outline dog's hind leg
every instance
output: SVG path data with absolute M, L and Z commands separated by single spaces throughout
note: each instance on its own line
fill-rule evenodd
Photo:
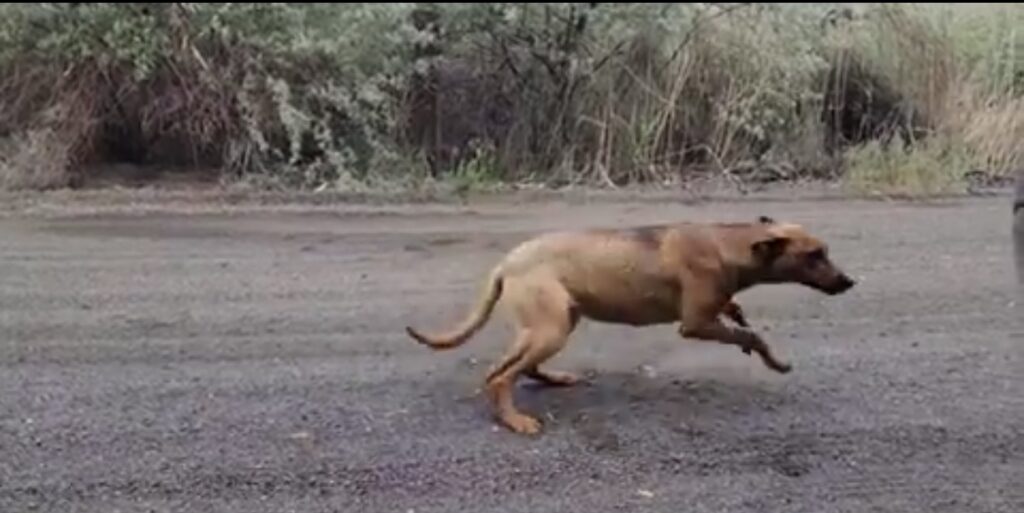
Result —
M 570 372 L 540 368 L 538 364 L 523 370 L 523 374 L 534 380 L 549 386 L 560 387 L 572 386 L 579 382 L 579 377 Z M 574 309 L 569 309 L 569 323 L 564 338 L 567 338 L 575 328 L 579 320 L 579 313 Z M 565 342 L 564 340 L 561 347 L 564 347 Z
M 502 423 L 517 433 L 532 434 L 539 432 L 541 425 L 537 419 L 519 411 L 513 403 L 513 387 L 519 374 L 532 374 L 538 371 L 527 373 L 527 369 L 535 369 L 543 362 L 558 352 L 565 344 L 567 340 L 565 332 L 545 329 L 528 329 L 519 335 L 525 343 L 525 350 L 504 367 L 504 371 L 493 377 L 487 384 L 487 391 L 495 407 L 497 416 Z M 550 371 L 545 374 L 555 380 L 566 377 Z
M 519 412 L 513 403 L 513 387 L 522 362 L 530 348 L 531 333 L 527 330 L 520 328 L 515 340 L 501 361 L 492 368 L 485 379 L 485 389 L 494 409 L 497 419 L 514 431 L 522 433 L 534 433 L 539 431 L 540 426 L 537 420 Z
M 574 378 L 565 373 L 538 370 L 541 364 L 556 354 L 565 346 L 574 323 L 569 308 L 569 294 L 557 284 L 541 284 L 530 288 L 529 293 L 524 295 L 516 294 L 510 296 L 523 302 L 514 305 L 518 323 L 518 331 L 515 341 L 503 360 L 488 374 L 486 389 L 495 409 L 496 416 L 506 426 L 517 433 L 532 434 L 539 432 L 541 425 L 537 419 L 521 412 L 515 407 L 513 399 L 513 387 L 520 373 L 535 377 L 544 376 L 563 385 Z
M 549 386 L 571 386 L 578 383 L 579 379 L 575 374 L 564 371 L 545 369 L 540 369 L 539 364 L 523 369 L 522 374 L 530 378 Z M 530 337 L 525 334 L 521 333 L 515 340 L 498 363 L 492 366 L 488 373 L 485 381 L 489 382 L 525 356 L 525 352 L 530 342 Z M 575 311 L 570 311 L 570 321 L 565 338 L 574 329 L 579 317 Z

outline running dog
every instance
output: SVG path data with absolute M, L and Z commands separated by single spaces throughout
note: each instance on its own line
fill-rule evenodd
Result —
M 686 222 L 624 229 L 597 229 L 546 234 L 520 244 L 492 269 L 478 300 L 466 319 L 450 333 L 426 335 L 409 326 L 405 330 L 415 340 L 437 350 L 458 347 L 484 326 L 500 298 L 516 328 L 516 337 L 505 355 L 486 375 L 485 388 L 499 421 L 517 434 L 537 434 L 542 426 L 537 419 L 519 411 L 513 403 L 513 386 L 520 374 L 553 386 L 567 386 L 578 382 L 575 375 L 540 367 L 544 362 L 562 350 L 581 317 L 600 322 L 629 325 L 637 327 L 680 322 L 678 333 L 682 338 L 736 345 L 746 353 L 756 352 L 766 366 L 780 373 L 789 373 L 792 365 L 776 358 L 762 338 L 750 330 L 741 308 L 731 298 L 736 294 L 759 284 L 800 284 L 830 295 L 843 294 L 856 283 L 830 261 L 827 245 L 796 224 L 782 223 L 761 215 L 755 222 L 704 224 Z M 728 317 L 741 328 L 725 326 L 719 316 Z

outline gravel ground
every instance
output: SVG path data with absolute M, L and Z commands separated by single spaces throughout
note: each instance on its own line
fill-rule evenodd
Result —
M 0 473 L 0 511 L 7 512 L 523 512 L 666 511 L 711 512 L 1024 512 L 1024 342 L 1006 199 L 988 198 L 915 205 L 857 201 L 738 202 L 695 205 L 637 200 L 570 204 L 552 200 L 453 208 L 422 205 L 389 210 L 254 210 L 242 212 L 8 215 L 0 221 Z M 847 295 L 831 298 L 789 285 L 754 289 L 739 297 L 750 320 L 795 370 L 782 377 L 733 348 L 681 341 L 672 326 L 638 329 L 585 322 L 552 366 L 590 376 L 586 385 L 549 390 L 521 382 L 517 403 L 546 422 L 542 436 L 526 439 L 497 428 L 478 389 L 483 372 L 507 345 L 510 327 L 494 320 L 474 340 L 455 352 L 432 353 L 405 337 L 405 324 L 436 329 L 460 317 L 489 266 L 512 244 L 541 230 L 683 219 L 751 219 L 760 214 L 801 222 L 830 242 L 835 260 L 861 283 Z

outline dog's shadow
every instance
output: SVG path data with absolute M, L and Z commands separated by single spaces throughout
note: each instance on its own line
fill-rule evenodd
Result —
M 691 438 L 719 432 L 780 414 L 785 410 L 796 406 L 796 400 L 779 385 L 739 375 L 691 376 L 666 375 L 651 377 L 638 372 L 605 372 L 587 375 L 584 381 L 572 387 L 550 387 L 522 378 L 515 392 L 517 406 L 541 418 L 547 432 L 578 436 L 595 450 L 617 450 L 625 438 L 641 433 L 672 437 L 677 435 Z

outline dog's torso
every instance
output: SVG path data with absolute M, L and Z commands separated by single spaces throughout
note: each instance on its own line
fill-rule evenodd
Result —
M 659 253 L 635 248 L 622 247 L 610 253 L 597 255 L 585 266 L 562 266 L 560 280 L 572 297 L 580 315 L 597 321 L 626 324 L 637 326 L 673 322 L 679 320 L 682 292 L 678 277 L 666 271 L 659 261 Z M 632 259 L 623 258 L 626 253 L 636 253 Z
M 679 267 L 688 264 L 679 260 L 684 253 L 698 259 L 705 254 L 715 255 L 714 251 L 692 251 L 693 247 L 705 246 L 713 242 L 702 232 L 675 227 L 645 227 L 622 230 L 596 230 L 549 234 L 527 242 L 512 251 L 503 264 L 504 273 L 511 276 L 538 273 L 535 277 L 540 280 L 556 280 L 569 292 L 578 315 L 597 321 L 638 326 L 679 321 L 684 293 L 680 284 Z M 691 252 L 678 251 L 681 245 L 690 246 Z

